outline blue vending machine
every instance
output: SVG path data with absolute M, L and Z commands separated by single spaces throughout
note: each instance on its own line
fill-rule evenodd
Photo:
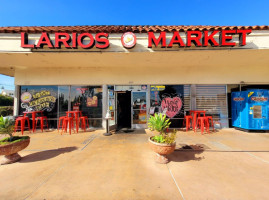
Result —
M 268 114 L 269 106 L 269 90 L 261 89 L 252 89 L 250 90 L 238 92 L 232 92 L 232 126 L 244 129 L 251 130 L 269 130 L 269 112 Z

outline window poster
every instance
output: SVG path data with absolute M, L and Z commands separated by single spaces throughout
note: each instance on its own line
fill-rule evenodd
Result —
M 162 110 L 163 110 L 167 109 L 166 110 L 165 114 L 170 118 L 172 118 L 180 112 L 182 107 L 182 101 L 180 97 L 176 96 L 172 98 L 168 96 L 168 97 L 163 98 L 161 102 L 161 106 Z
M 97 107 L 98 103 L 98 100 L 97 96 L 92 96 L 94 97 L 87 97 L 87 107 Z
M 184 85 L 162 85 L 160 86 L 151 86 L 150 97 L 150 115 L 154 112 L 165 113 L 168 119 L 169 117 L 171 122 L 170 128 L 177 128 L 182 126 L 182 124 L 184 116 Z
M 23 112 L 38 111 L 43 111 L 52 112 L 54 109 L 56 105 L 57 95 L 57 87 L 53 86 L 22 86 L 21 89 L 20 102 L 21 100 L 21 108 Z
M 90 118 L 102 118 L 102 87 L 100 86 L 71 86 L 71 91 L 70 95 L 71 101 L 71 105 L 77 105 L 79 106 L 79 110 L 82 111 L 82 114 L 89 117 Z

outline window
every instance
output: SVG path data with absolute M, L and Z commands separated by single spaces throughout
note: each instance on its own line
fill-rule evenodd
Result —
M 170 128 L 177 128 L 182 127 L 183 120 L 184 116 L 184 113 L 190 109 L 190 85 L 151 85 L 150 96 L 150 114 L 152 114 L 156 112 L 165 112 L 168 118 L 169 116 L 171 123 Z
M 224 128 L 228 127 L 228 117 L 227 100 L 226 85 L 197 85 L 196 88 L 196 110 L 205 110 L 207 115 L 212 115 L 215 122 L 217 122 L 222 126 L 220 127 Z
M 102 86 L 71 86 L 70 100 L 71 102 L 71 110 L 75 110 L 77 109 L 81 110 L 83 115 L 88 116 L 90 124 L 90 126 L 97 127 L 102 127 Z
M 50 127 L 57 127 L 57 123 L 58 95 L 58 86 L 21 86 L 20 101 L 20 112 L 19 110 L 20 115 L 23 115 L 23 112 L 34 111 L 44 111 L 44 115 L 47 116 L 50 124 Z

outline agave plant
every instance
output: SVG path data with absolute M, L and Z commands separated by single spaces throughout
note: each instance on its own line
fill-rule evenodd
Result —
M 150 116 L 148 124 L 148 127 L 152 130 L 158 131 L 159 133 L 163 133 L 165 129 L 169 128 L 170 124 L 171 124 L 170 119 L 166 119 L 166 115 L 161 113 L 155 113 L 155 115 L 154 116 Z
M 6 118 L 5 119 L 2 115 L 0 118 L 0 134 L 8 134 L 10 136 L 9 141 L 12 141 L 13 137 L 12 132 L 13 134 L 14 128 L 14 121 L 10 119 Z
M 155 113 L 155 115 L 154 116 L 150 116 L 148 124 L 149 129 L 159 132 L 159 135 L 156 135 L 152 137 L 152 140 L 158 143 L 160 143 L 171 144 L 175 142 L 176 136 L 176 130 L 170 133 L 165 133 L 165 129 L 169 128 L 170 124 L 171 124 L 170 119 L 166 119 L 166 115 L 161 113 Z

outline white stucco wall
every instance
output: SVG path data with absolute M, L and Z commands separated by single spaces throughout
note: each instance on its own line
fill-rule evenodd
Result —
M 166 84 L 213 84 L 217 83 L 222 84 L 237 84 L 241 82 L 268 83 L 269 70 L 269 31 L 254 31 L 246 37 L 247 45 L 224 48 L 225 47 L 191 47 L 179 48 L 176 46 L 172 48 L 148 48 L 148 38 L 146 33 L 140 34 L 136 34 L 137 39 L 137 43 L 135 47 L 131 49 L 126 49 L 122 47 L 120 38 L 122 34 L 109 34 L 110 47 L 106 49 L 102 50 L 94 48 L 90 49 L 51 49 L 47 48 L 41 49 L 25 49 L 20 47 L 21 41 L 20 34 L 0 34 L 0 73 L 7 74 L 15 77 L 15 85 L 58 85 L 83 84 L 87 85 L 102 84 L 157 84 L 161 83 Z M 41 34 L 29 34 L 30 43 L 37 43 Z M 167 33 L 167 44 L 170 40 L 173 33 Z M 185 42 L 185 33 L 180 33 Z M 238 38 L 234 36 L 234 41 L 238 43 Z M 50 39 L 54 39 L 52 34 Z M 218 38 L 218 34 L 214 37 Z

